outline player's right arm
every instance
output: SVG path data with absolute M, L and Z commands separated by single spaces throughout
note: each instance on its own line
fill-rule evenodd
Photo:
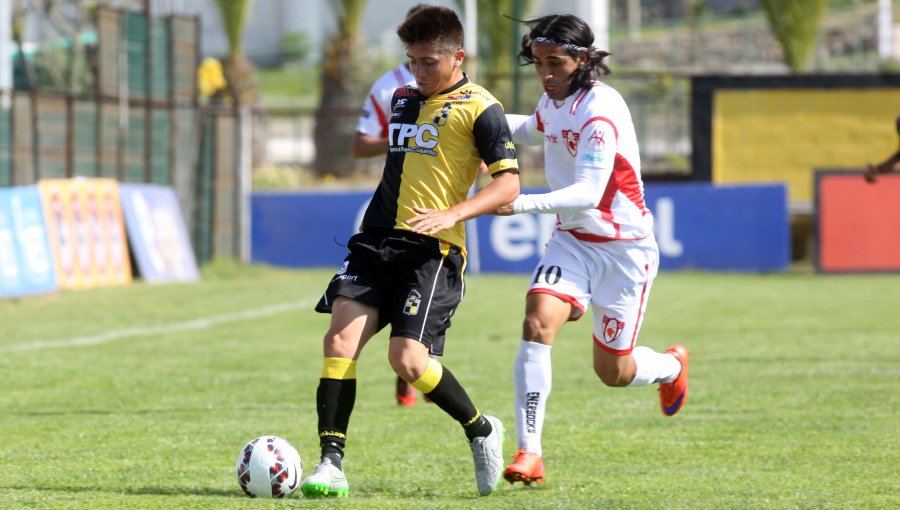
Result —
M 506 119 L 511 132 L 513 142 L 517 144 L 532 145 L 540 145 L 544 140 L 542 126 L 538 112 L 536 110 L 532 116 L 516 114 L 506 114 Z
M 388 149 L 388 138 L 383 138 L 370 136 L 357 131 L 351 143 L 351 152 L 354 158 L 366 158 L 386 154 Z
M 900 171 L 900 145 L 894 154 L 884 161 L 876 165 L 868 163 L 864 176 L 865 180 L 870 183 L 874 183 L 877 179 L 877 175 L 881 173 L 888 173 L 896 171 Z M 898 136 L 900 136 L 900 115 L 899 114 L 896 121 Z
M 357 123 L 356 131 L 351 144 L 351 154 L 356 158 L 365 158 L 386 154 L 388 150 L 388 140 L 387 133 L 389 118 L 389 109 L 380 104 L 378 92 L 375 88 L 377 81 L 370 90 Z

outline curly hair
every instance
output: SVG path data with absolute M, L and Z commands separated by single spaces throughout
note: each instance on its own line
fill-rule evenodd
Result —
M 454 11 L 448 8 L 430 5 L 425 5 L 410 13 L 397 29 L 397 34 L 406 47 L 420 43 L 433 44 L 445 52 L 450 53 L 462 48 L 464 44 L 464 33 L 462 24 Z
M 521 22 L 530 29 L 529 33 L 522 37 L 520 51 L 517 57 L 518 63 L 523 66 L 535 63 L 531 47 L 533 42 L 545 42 L 564 47 L 566 51 L 573 59 L 587 53 L 587 63 L 576 70 L 570 79 L 570 92 L 574 93 L 580 89 L 590 88 L 593 80 L 597 77 L 610 74 L 610 69 L 603 61 L 611 53 L 595 48 L 592 44 L 594 40 L 594 34 L 588 25 L 581 19 L 572 15 L 550 15 L 530 20 L 514 20 Z

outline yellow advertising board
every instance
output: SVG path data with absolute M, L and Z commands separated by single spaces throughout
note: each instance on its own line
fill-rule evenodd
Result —
M 900 74 L 871 74 L 700 76 L 692 78 L 692 176 L 695 180 L 726 184 L 783 182 L 788 185 L 789 199 L 798 211 L 812 208 L 814 174 L 817 169 L 843 169 L 861 172 L 868 162 L 882 161 L 894 152 L 897 146 L 896 118 L 900 111 Z
M 812 202 L 813 173 L 816 168 L 863 168 L 866 162 L 884 159 L 896 148 L 895 118 L 900 112 L 900 89 L 803 89 L 723 90 L 716 95 L 714 103 L 713 160 L 713 183 L 769 182 L 787 181 L 791 200 Z
M 54 256 L 60 288 L 75 289 L 122 285 L 131 282 L 132 277 L 123 217 L 121 211 L 118 184 L 114 179 L 93 179 L 77 178 L 43 180 L 39 182 L 40 191 L 50 245 Z

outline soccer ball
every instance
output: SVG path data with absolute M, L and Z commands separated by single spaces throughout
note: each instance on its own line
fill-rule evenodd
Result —
M 288 496 L 299 486 L 302 475 L 301 457 L 295 448 L 285 439 L 277 436 L 261 436 L 250 441 L 242 449 L 236 460 L 236 478 L 242 490 L 250 497 L 271 498 L 283 498 Z

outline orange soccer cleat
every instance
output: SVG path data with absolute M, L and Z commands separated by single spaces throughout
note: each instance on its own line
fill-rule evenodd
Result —
M 514 456 L 514 462 L 505 469 L 503 476 L 508 482 L 512 484 L 518 481 L 523 482 L 527 487 L 533 482 L 539 485 L 544 484 L 544 468 L 542 458 L 536 454 L 520 448 Z
M 401 378 L 397 376 L 396 387 L 396 399 L 398 405 L 406 407 L 414 407 L 417 402 L 417 395 L 416 390 L 412 385 Z
M 679 411 L 687 399 L 688 391 L 688 367 L 690 355 L 688 350 L 680 344 L 675 344 L 665 351 L 672 354 L 681 364 L 681 370 L 678 376 L 674 381 L 667 383 L 660 383 L 658 390 L 662 410 L 665 416 L 673 416 Z

